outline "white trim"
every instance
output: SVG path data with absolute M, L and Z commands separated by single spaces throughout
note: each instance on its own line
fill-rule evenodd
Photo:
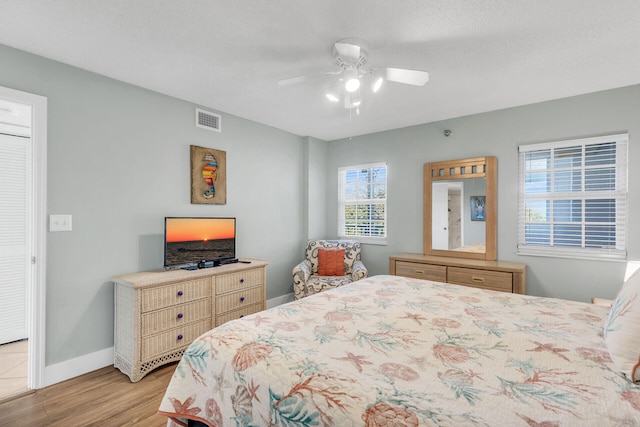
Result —
M 294 294 L 292 293 L 288 293 L 290 294 L 286 294 L 267 300 L 266 303 L 266 308 L 269 309 L 280 305 L 285 304 L 294 300 Z
M 44 379 L 42 387 L 46 387 L 108 366 L 113 365 L 114 357 L 114 347 L 110 347 L 102 350 L 45 367 Z
M 363 243 L 382 245 L 387 245 L 388 229 L 388 207 L 387 203 L 388 195 L 388 178 L 389 170 L 386 162 L 372 163 L 341 167 L 338 168 L 338 193 L 337 234 L 340 240 L 357 240 Z M 377 204 L 384 205 L 384 236 L 345 235 L 345 211 L 347 206 L 352 205 L 368 205 Z M 384 182 L 386 195 L 384 199 L 360 199 L 347 201 L 345 198 L 346 192 L 346 172 L 361 169 L 373 169 L 382 167 L 385 169 L 385 180 Z
M 32 106 L 32 124 L 31 128 L 32 144 L 32 204 L 31 208 L 32 216 L 32 239 L 31 243 L 32 255 L 36 261 L 32 266 L 29 294 L 29 302 L 30 308 L 28 316 L 29 329 L 28 364 L 28 388 L 35 389 L 43 387 L 44 381 L 45 346 L 46 272 L 46 202 L 47 190 L 46 185 L 47 175 L 46 171 L 47 163 L 47 98 L 42 96 L 24 92 L 0 86 L 0 98 L 15 102 Z
M 618 134 L 613 134 L 609 135 L 592 137 L 550 141 L 545 143 L 537 143 L 518 146 L 518 149 L 520 153 L 524 152 L 537 151 L 554 148 L 565 147 L 577 145 L 597 144 L 615 141 L 628 143 L 628 133 L 622 133 Z
M 606 261 L 626 262 L 626 251 L 615 252 L 615 251 L 604 252 L 596 250 L 589 250 L 589 248 L 574 249 L 570 249 L 559 247 L 548 248 L 550 247 L 521 246 L 519 244 L 517 251 L 517 255 L 536 256 L 544 257 L 561 258 L 589 260 Z
M 109 366 L 113 365 L 114 355 L 114 347 L 110 347 L 102 350 L 45 367 L 44 372 L 43 380 L 39 388 L 45 387 Z M 293 293 L 289 293 L 267 300 L 266 303 L 267 309 L 275 307 L 293 301 L 294 297 Z
M 616 261 L 625 260 L 627 256 L 628 204 L 628 151 L 629 133 L 620 133 L 595 137 L 564 140 L 520 146 L 518 158 L 518 244 L 516 254 L 521 255 L 544 256 L 566 258 Z M 587 230 L 587 203 L 597 203 L 599 199 L 615 199 L 615 221 L 606 222 L 615 226 L 615 248 L 607 247 L 588 247 L 586 242 Z M 607 164 L 609 168 L 615 169 L 615 188 L 610 190 L 589 190 L 586 183 L 587 172 L 591 166 L 586 163 L 586 147 L 607 143 L 616 143 L 615 164 Z M 566 224 L 568 220 L 555 219 L 554 203 L 560 200 L 583 200 L 581 222 L 571 220 L 570 225 L 581 226 L 581 234 L 573 234 L 582 239 L 581 245 L 567 246 L 554 243 L 554 226 Z M 532 222 L 550 228 L 549 243 L 527 243 L 525 234 L 527 225 L 526 218 L 526 201 L 539 201 L 548 203 L 547 215 L 552 215 L 545 221 Z M 530 174 L 544 174 L 548 176 L 545 181 L 549 187 L 544 191 L 526 194 L 527 177 L 526 162 L 532 152 L 535 159 L 536 152 L 547 153 L 540 159 L 549 162 L 546 167 L 531 169 Z M 580 191 L 576 191 L 572 188 L 557 192 L 554 180 L 558 172 L 567 173 L 577 169 L 582 180 Z M 557 152 L 568 147 L 581 147 L 581 163 L 576 165 L 555 164 Z
M 372 163 L 355 165 L 339 167 L 338 171 L 339 173 L 344 171 L 356 169 L 366 169 L 387 166 L 387 162 L 374 162 L 376 163 Z
M 383 245 L 387 245 L 387 238 L 380 238 L 364 236 L 339 236 L 339 240 L 355 240 L 362 244 Z

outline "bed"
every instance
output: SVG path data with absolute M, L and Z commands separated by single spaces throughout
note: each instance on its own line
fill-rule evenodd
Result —
M 177 366 L 158 412 L 169 417 L 168 425 L 187 425 L 191 419 L 212 426 L 515 426 L 640 426 L 640 386 L 622 375 L 611 360 L 602 332 L 610 310 L 606 306 L 491 291 L 442 283 L 385 275 L 369 278 L 229 322 L 205 334 L 192 343 Z

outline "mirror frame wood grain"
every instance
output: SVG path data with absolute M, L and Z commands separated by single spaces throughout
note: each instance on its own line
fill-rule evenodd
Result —
M 436 162 L 424 163 L 424 181 L 423 208 L 424 218 L 423 222 L 424 238 L 424 254 L 429 255 L 444 256 L 460 258 L 479 259 L 492 261 L 496 260 L 497 246 L 496 232 L 497 226 L 497 158 L 493 156 L 471 158 Z M 450 250 L 440 250 L 432 248 L 432 181 L 448 181 L 471 178 L 486 178 L 486 190 L 485 253 L 469 252 Z

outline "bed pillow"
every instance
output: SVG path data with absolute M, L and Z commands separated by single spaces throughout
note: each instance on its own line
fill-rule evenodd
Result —
M 604 329 L 604 336 L 609 353 L 616 368 L 628 379 L 633 382 L 640 382 L 640 271 L 636 271 L 623 285 L 612 305 Z
M 338 250 L 336 249 L 326 249 L 318 248 L 318 275 L 323 276 L 344 276 L 344 257 L 345 249 Z

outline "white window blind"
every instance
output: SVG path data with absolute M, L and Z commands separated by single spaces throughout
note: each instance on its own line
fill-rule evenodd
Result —
M 627 168 L 628 134 L 612 135 L 519 146 L 519 223 L 518 254 L 556 256 L 573 258 L 626 259 L 627 205 Z
M 386 244 L 387 228 L 387 163 L 376 163 L 339 168 L 338 215 L 338 234 L 339 238 L 355 239 L 361 242 L 379 244 Z

